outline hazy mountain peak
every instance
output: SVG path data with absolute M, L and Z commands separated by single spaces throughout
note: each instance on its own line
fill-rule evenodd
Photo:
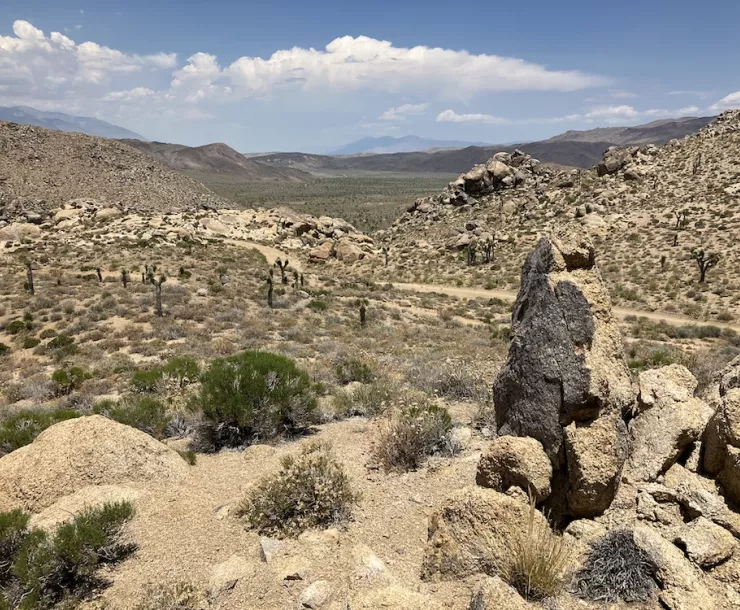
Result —
M 0 107 L 0 121 L 6 121 L 21 124 L 26 124 L 66 132 L 77 132 L 89 135 L 115 139 L 128 139 L 147 140 L 143 136 L 121 127 L 93 117 L 80 117 L 57 112 L 42 111 L 28 106 L 13 106 L 11 107 Z

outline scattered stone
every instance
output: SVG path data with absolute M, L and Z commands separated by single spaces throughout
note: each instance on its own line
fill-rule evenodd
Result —
M 319 580 L 314 582 L 307 588 L 303 591 L 300 597 L 300 607 L 313 610 L 317 610 L 326 607 L 332 596 L 332 589 L 330 583 L 324 580 Z
M 232 555 L 229 559 L 224 562 L 213 567 L 209 583 L 209 589 L 215 597 L 234 588 L 239 580 L 246 578 L 250 573 L 250 569 L 249 564 L 245 558 L 237 555 Z
M 511 486 L 516 486 L 533 495 L 538 503 L 549 497 L 551 490 L 552 466 L 539 441 L 532 438 L 505 436 L 501 436 L 494 441 L 479 461 L 476 478 L 476 483 L 481 486 L 488 487 L 500 492 L 506 492 Z

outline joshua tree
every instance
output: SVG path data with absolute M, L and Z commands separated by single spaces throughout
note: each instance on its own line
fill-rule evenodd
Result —
M 267 302 L 269 307 L 273 309 L 273 292 L 274 288 L 273 283 L 273 275 L 271 269 L 270 272 L 266 279 L 267 287 Z
M 152 277 L 151 283 L 155 286 L 155 302 L 156 314 L 159 318 L 163 316 L 162 303 L 162 285 L 166 282 L 166 277 L 163 273 L 157 280 Z
M 101 284 L 103 280 L 101 268 L 98 267 L 96 270 L 97 276 L 100 283 L 101 281 Z
M 299 274 L 297 270 L 293 270 L 293 288 L 296 293 L 298 289 L 299 279 Z
M 389 261 L 389 247 L 387 246 L 383 246 L 382 248 L 382 252 L 384 256 L 385 267 L 386 266 L 387 268 Z
M 680 211 L 675 211 L 674 213 L 677 219 L 676 224 L 676 229 L 680 229 L 686 226 L 687 218 L 688 213 L 685 209 Z
M 26 276 L 27 278 L 26 283 L 27 289 L 32 296 L 35 295 L 34 279 L 33 274 L 33 269 L 31 259 L 25 261 L 26 271 Z
M 477 244 L 475 240 L 471 240 L 469 244 L 467 249 L 468 259 L 468 265 L 476 265 L 477 248 Z
M 279 257 L 275 262 L 275 266 L 279 267 L 281 274 L 281 282 L 287 285 L 288 281 L 286 274 L 289 262 L 287 258 L 284 263 Z
M 660 261 L 661 269 L 663 269 L 665 268 L 666 260 L 666 255 L 661 255 Z
M 300 286 L 303 287 L 304 287 L 304 276 L 301 272 L 300 277 Z
M 364 298 L 360 302 L 359 307 L 360 323 L 361 327 L 365 327 L 366 323 L 366 306 L 367 302 Z
M 156 265 L 145 265 L 144 270 L 142 273 L 142 283 L 147 283 L 154 284 L 157 267 Z
M 121 273 L 121 279 L 124 289 L 127 288 L 128 283 L 129 279 L 129 274 L 127 270 L 122 268 Z
M 700 152 L 694 159 L 692 165 L 692 175 L 696 175 L 700 169 L 702 165 L 702 156 Z
M 679 241 L 678 234 L 677 232 L 675 235 L 674 233 L 673 247 L 679 246 L 678 245 Z
M 493 261 L 495 257 L 495 232 L 489 237 L 487 237 L 483 244 L 483 259 L 484 263 L 489 263 Z
M 711 253 L 707 252 L 703 249 L 694 249 L 691 253 L 691 257 L 696 261 L 699 268 L 700 275 L 699 282 L 704 284 L 707 271 L 717 265 L 720 259 L 720 255 L 716 253 Z

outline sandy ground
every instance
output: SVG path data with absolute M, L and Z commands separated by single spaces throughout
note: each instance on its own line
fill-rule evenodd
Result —
M 386 474 L 372 467 L 370 455 L 374 423 L 358 418 L 322 426 L 312 438 L 273 446 L 257 445 L 240 452 L 223 452 L 214 456 L 200 455 L 187 480 L 176 486 L 145 491 L 136 503 L 137 515 L 131 526 L 131 535 L 140 547 L 136 555 L 115 568 L 114 583 L 103 595 L 112 609 L 131 608 L 148 585 L 188 581 L 207 587 L 212 578 L 214 567 L 238 555 L 246 573 L 233 589 L 218 597 L 218 608 L 238 610 L 289 609 L 299 607 L 300 594 L 316 579 L 330 582 L 334 600 L 326 608 L 344 608 L 346 601 L 366 589 L 394 585 L 422 592 L 433 592 L 435 598 L 450 608 L 466 609 L 472 592 L 463 582 L 440 585 L 421 583 L 419 573 L 427 536 L 427 517 L 451 491 L 474 484 L 477 461 L 487 441 L 478 436 L 460 456 L 435 458 L 419 471 L 403 474 Z M 263 476 L 278 469 L 281 457 L 299 451 L 300 444 L 315 439 L 329 441 L 362 497 L 347 528 L 335 536 L 317 532 L 305 534 L 296 541 L 286 543 L 287 555 L 268 564 L 261 556 L 259 535 L 246 529 L 244 522 L 228 513 Z M 364 562 L 373 555 L 382 561 L 386 569 L 374 575 Z

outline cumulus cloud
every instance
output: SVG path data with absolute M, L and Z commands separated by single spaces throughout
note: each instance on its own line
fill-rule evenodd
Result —
M 488 114 L 473 113 L 465 114 L 460 114 L 450 109 L 440 112 L 436 119 L 437 122 L 470 123 L 493 124 L 507 124 L 512 122 L 510 120 Z
M 740 91 L 729 94 L 726 96 L 711 106 L 710 106 L 709 110 L 713 112 L 720 112 L 726 110 L 732 109 L 736 109 L 740 108 Z
M 420 115 L 425 113 L 429 106 L 428 102 L 420 104 L 406 104 L 386 110 L 379 118 L 380 120 L 389 121 L 401 121 L 406 120 L 407 117 L 413 115 Z
M 60 32 L 53 32 L 47 37 L 44 32 L 26 21 L 18 20 L 13 23 L 13 35 L 0 36 L 0 78 L 5 86 L 3 97 L 11 102 L 13 97 L 44 100 L 60 98 L 60 85 L 68 85 L 67 96 L 75 94 L 81 97 L 91 92 L 81 89 L 81 85 L 106 83 L 111 75 L 118 73 L 132 73 L 150 70 L 164 70 L 174 68 L 176 63 L 176 54 L 162 53 L 151 55 L 129 54 L 91 42 L 78 43 Z
M 408 90 L 436 91 L 451 97 L 464 97 L 476 93 L 490 91 L 535 90 L 542 91 L 571 91 L 607 84 L 606 78 L 577 71 L 549 70 L 544 66 L 516 58 L 482 54 L 474 55 L 465 51 L 419 46 L 408 48 L 394 46 L 391 42 L 374 39 L 366 36 L 344 36 L 329 43 L 324 50 L 298 48 L 276 51 L 267 59 L 256 57 L 240 57 L 224 71 L 243 96 L 260 95 L 288 86 L 296 86 L 306 89 L 356 90 L 371 89 L 389 92 Z
M 139 87 L 129 90 L 109 92 L 103 99 L 105 101 L 128 101 L 139 100 L 155 96 L 155 92 L 151 89 L 143 87 Z

